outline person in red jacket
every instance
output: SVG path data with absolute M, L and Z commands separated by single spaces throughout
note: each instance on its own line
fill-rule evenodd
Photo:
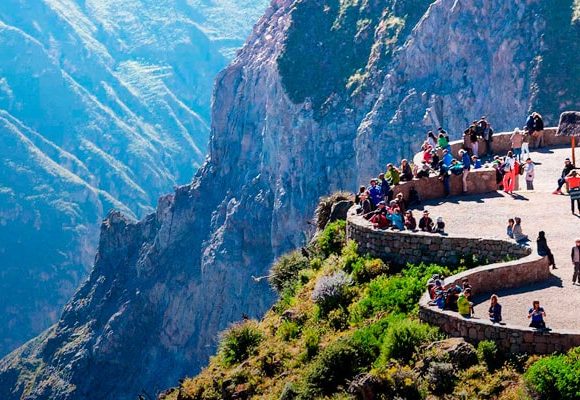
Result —
M 571 208 L 572 214 L 575 214 L 575 209 L 574 202 L 577 201 L 578 210 L 580 213 L 580 177 L 574 169 L 565 179 L 568 184 L 570 198 L 571 200 Z

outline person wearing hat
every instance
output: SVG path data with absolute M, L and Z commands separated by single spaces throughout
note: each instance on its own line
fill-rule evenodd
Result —
M 561 190 L 562 186 L 566 183 L 566 178 L 575 167 L 572 163 L 569 158 L 565 158 L 565 165 L 562 171 L 561 176 L 558 180 L 558 185 L 557 189 L 552 193 L 554 194 L 562 194 Z
M 389 221 L 387 218 L 387 212 L 384 201 L 380 201 L 377 206 L 377 209 L 373 212 L 371 217 L 369 221 L 372 223 L 375 228 L 382 229 L 387 229 L 390 225 Z
M 568 185 L 568 189 L 571 201 L 571 211 L 575 216 L 575 208 L 574 204 L 576 200 L 578 208 L 579 213 L 580 211 L 580 177 L 576 171 L 572 170 L 565 179 L 565 180 Z

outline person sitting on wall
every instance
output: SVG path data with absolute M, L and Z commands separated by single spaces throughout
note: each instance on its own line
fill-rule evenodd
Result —
M 386 229 L 390 226 L 390 222 L 387 218 L 387 212 L 384 201 L 380 201 L 377 208 L 373 213 L 369 221 L 372 223 L 374 228 L 381 229 Z
M 460 287 L 452 283 L 445 291 L 445 309 L 457 312 L 458 310 L 458 305 L 457 303 L 459 295 L 462 291 Z
M 555 264 L 555 260 L 550 248 L 548 246 L 544 231 L 540 231 L 538 235 L 537 242 L 537 249 L 538 255 L 542 256 L 543 257 L 548 257 L 549 262 L 549 266 L 552 266 L 553 269 L 557 269 Z
M 380 173 L 378 177 L 380 184 L 380 185 L 382 200 L 386 202 L 390 202 L 392 200 L 393 196 L 393 192 L 388 182 L 385 178 L 385 174 L 384 173 Z
M 398 193 L 394 201 L 395 201 L 395 204 L 403 213 L 408 209 L 407 202 L 404 198 L 404 197 L 403 193 Z
M 404 218 L 399 207 L 396 206 L 391 209 L 391 212 L 387 214 L 387 218 L 390 222 L 393 228 L 400 230 L 404 230 Z
M 366 187 L 363 185 L 362 184 L 359 188 L 358 194 L 357 192 L 355 195 L 355 204 L 360 206 L 361 202 L 360 196 L 365 193 L 367 192 Z
M 427 290 L 429 294 L 431 299 L 434 299 L 434 293 L 436 282 L 438 282 L 440 287 L 441 285 L 440 274 L 433 274 L 431 277 L 427 282 Z
M 470 289 L 471 291 L 472 287 L 471 284 L 469 282 L 468 278 L 462 278 L 461 283 L 461 287 L 462 285 L 463 290 Z
M 407 210 L 405 213 L 404 222 L 405 228 L 412 231 L 416 230 L 417 226 L 417 224 L 416 220 L 413 215 L 411 210 Z
M 360 199 L 360 202 L 359 209 L 357 209 L 357 213 L 362 214 L 365 219 L 370 219 L 372 216 L 373 208 L 371 203 L 368 197 L 368 193 L 365 191 L 359 195 Z
M 381 187 L 377 185 L 377 180 L 373 178 L 373 179 L 370 180 L 370 186 L 368 189 L 369 195 L 369 199 L 370 199 L 374 209 L 377 207 L 380 201 L 382 201 Z
M 558 180 L 557 185 L 558 183 L 557 189 L 552 193 L 555 194 L 562 194 L 561 189 L 566 182 L 566 178 L 571 172 L 571 171 L 575 169 L 575 167 L 571 162 L 569 158 L 566 158 L 564 167 L 561 173 L 561 177 Z
M 400 180 L 403 181 L 409 181 L 413 180 L 414 177 L 412 169 L 410 164 L 407 159 L 403 159 L 401 163 L 400 172 Z
M 480 159 L 476 156 L 474 154 L 471 158 L 471 160 L 472 168 L 477 170 L 482 168 L 482 164 Z
M 421 231 L 428 232 L 433 232 L 434 224 L 433 220 L 429 217 L 429 211 L 425 210 L 423 213 L 423 217 L 420 219 L 419 224 L 419 228 Z
M 437 143 L 437 147 L 444 150 L 450 150 L 450 146 L 448 138 L 444 134 L 440 132 L 438 136 Z
M 385 174 L 385 177 L 389 184 L 392 186 L 398 185 L 400 181 L 400 172 L 397 168 L 396 169 L 392 163 L 388 163 L 390 164 L 387 164 L 387 170 Z
M 490 306 L 488 310 L 489 317 L 491 322 L 494 323 L 500 323 L 502 320 L 502 308 L 500 304 L 498 302 L 498 296 L 494 294 L 493 294 L 490 299 Z
M 468 288 L 459 293 L 457 300 L 457 305 L 459 314 L 465 318 L 470 318 L 473 314 L 473 304 L 470 300 L 471 293 L 471 289 Z
M 528 317 L 531 321 L 529 326 L 538 329 L 546 329 L 546 325 L 544 319 L 546 316 L 544 309 L 540 306 L 540 302 L 536 300 L 533 303 L 533 307 L 529 309 L 528 313 Z
M 454 159 L 449 149 L 444 149 L 442 153 L 443 157 L 442 158 L 443 163 L 447 168 L 451 167 L 452 163 Z
M 440 215 L 437 219 L 435 224 L 434 225 L 433 232 L 436 233 L 442 234 L 445 233 L 445 224 L 442 217 Z
M 417 173 L 417 177 L 418 179 L 425 178 L 429 178 L 431 169 L 428 162 L 423 161 L 421 167 L 418 171 Z
M 437 169 L 440 161 L 440 158 L 438 154 L 434 149 L 432 152 L 432 158 L 431 165 L 432 169 Z

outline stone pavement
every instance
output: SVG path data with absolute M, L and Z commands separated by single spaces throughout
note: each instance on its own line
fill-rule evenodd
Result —
M 552 279 L 546 282 L 507 291 L 497 292 L 502 306 L 504 321 L 515 325 L 528 326 L 527 313 L 533 300 L 539 300 L 547 313 L 546 321 L 548 326 L 557 329 L 572 330 L 580 330 L 580 286 L 572 284 L 573 267 L 570 258 L 570 251 L 576 238 L 580 238 L 580 216 L 571 215 L 569 196 L 551 194 L 556 187 L 556 182 L 562 170 L 564 158 L 570 157 L 571 152 L 570 148 L 556 148 L 532 153 L 531 157 L 536 164 L 535 191 L 529 192 L 525 190 L 525 181 L 520 176 L 520 189 L 512 196 L 499 192 L 486 195 L 453 197 L 440 201 L 428 201 L 425 205 L 431 212 L 432 217 L 442 216 L 446 224 L 446 231 L 451 235 L 506 239 L 507 220 L 516 216 L 522 217 L 522 231 L 530 237 L 532 247 L 535 253 L 535 242 L 539 231 L 544 229 L 549 246 L 554 254 L 558 269 L 554 270 Z M 487 318 L 487 311 L 489 295 L 476 299 L 475 317 Z

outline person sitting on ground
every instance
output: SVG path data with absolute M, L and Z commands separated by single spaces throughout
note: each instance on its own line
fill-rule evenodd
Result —
M 412 231 L 416 230 L 417 226 L 417 222 L 412 213 L 413 212 L 409 210 L 405 212 L 404 224 L 406 229 Z
M 482 168 L 482 164 L 480 159 L 476 156 L 474 154 L 471 158 L 471 162 L 473 169 L 480 169 Z
M 429 217 L 429 211 L 425 210 L 424 212 L 423 210 L 423 217 L 420 219 L 419 224 L 419 228 L 421 231 L 428 232 L 433 232 L 434 224 L 433 220 Z
M 367 192 L 366 192 L 359 194 L 360 200 L 360 208 L 356 211 L 360 214 L 362 214 L 365 219 L 370 219 L 372 216 L 373 208 Z
M 442 234 L 445 233 L 445 224 L 442 217 L 439 216 L 437 219 L 436 223 L 435 223 L 433 232 L 436 233 Z
M 535 165 L 532 160 L 528 157 L 525 162 L 524 167 L 523 165 L 524 170 L 526 185 L 527 190 L 529 191 L 533 191 L 534 189 L 533 183 L 535 176 Z
M 507 236 L 513 239 L 514 237 L 513 232 L 513 228 L 515 224 L 515 223 L 514 219 L 510 218 L 509 217 L 508 222 L 507 228 L 506 230 Z
M 385 201 L 380 201 L 377 208 L 373 213 L 369 221 L 372 223 L 374 228 L 381 229 L 386 229 L 390 226 L 390 222 L 387 218 L 387 211 L 385 207 Z
M 568 185 L 568 191 L 570 196 L 571 204 L 571 208 L 572 214 L 576 215 L 575 210 L 575 206 L 574 204 L 576 200 L 579 213 L 580 211 L 580 177 L 574 169 L 566 178 L 566 182 Z
M 423 160 L 421 167 L 417 173 L 417 177 L 418 179 L 425 178 L 429 178 L 430 174 L 430 167 L 428 163 L 424 161 Z
M 519 162 L 522 151 L 523 136 L 522 133 L 519 128 L 516 127 L 510 138 L 511 145 L 515 160 L 516 158 Z
M 544 231 L 540 231 L 538 235 L 537 242 L 537 249 L 538 255 L 542 256 L 543 257 L 548 257 L 549 262 L 549 266 L 552 266 L 553 269 L 557 269 L 555 264 L 555 260 L 553 255 L 549 247 L 548 246 Z
M 470 318 L 473 314 L 473 303 L 469 301 L 471 294 L 471 289 L 466 289 L 458 295 L 457 304 L 459 314 L 465 318 Z
M 554 194 L 562 194 L 561 190 L 562 186 L 566 183 L 566 178 L 575 167 L 572 163 L 569 158 L 565 158 L 565 165 L 563 170 L 562 171 L 561 176 L 558 180 L 558 185 L 557 189 L 552 193 Z
M 494 294 L 493 294 L 490 299 L 490 306 L 488 312 L 490 320 L 493 323 L 500 323 L 502 320 L 502 308 L 500 304 L 498 302 L 498 296 Z
M 378 178 L 380 183 L 381 192 L 382 200 L 386 202 L 390 202 L 391 201 L 393 196 L 393 192 L 388 182 L 385 178 L 385 174 L 384 173 L 380 173 Z
M 546 316 L 544 309 L 540 306 L 540 302 L 536 300 L 533 303 L 533 307 L 529 309 L 528 314 L 528 319 L 531 319 L 531 322 L 529 326 L 538 329 L 545 329 L 546 325 L 544 319 Z
M 410 164 L 407 159 L 403 159 L 401 162 L 400 173 L 400 180 L 403 181 L 409 181 L 413 180 L 413 172 Z
M 368 189 L 369 195 L 369 199 L 370 199 L 374 209 L 377 207 L 380 201 L 383 201 L 381 191 L 381 187 L 377 185 L 377 180 L 373 178 L 373 179 L 370 180 L 370 186 Z
M 400 172 L 397 168 L 396 169 L 392 163 L 388 163 L 390 164 L 387 164 L 387 170 L 385 174 L 385 177 L 389 184 L 392 186 L 398 185 L 400 181 Z
M 418 192 L 414 186 L 411 186 L 410 191 L 409 189 L 408 201 L 407 206 L 410 207 L 417 206 L 421 204 L 421 200 L 420 196 Z
M 521 226 L 521 218 L 517 217 L 514 218 L 515 222 L 515 223 L 513 227 L 513 232 L 514 240 L 519 243 L 523 243 L 528 241 L 529 239 L 527 235 L 523 234 Z

